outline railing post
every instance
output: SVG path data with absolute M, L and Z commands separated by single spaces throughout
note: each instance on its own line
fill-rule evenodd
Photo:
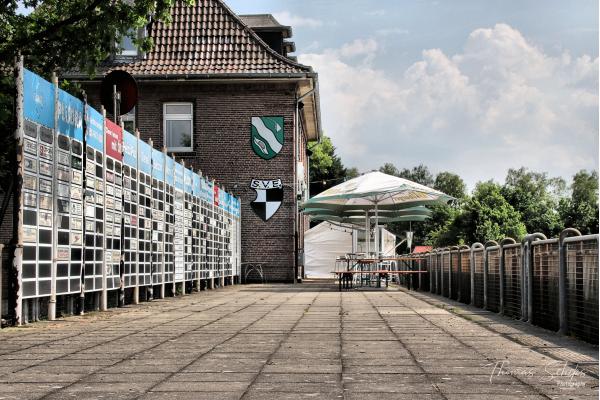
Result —
M 533 255 L 532 248 L 532 242 L 539 239 L 543 240 L 547 239 L 545 235 L 541 233 L 535 233 L 533 234 L 526 235 L 522 242 L 523 248 L 522 252 L 523 256 L 522 268 L 523 272 L 522 276 L 524 279 L 522 282 L 522 320 L 531 324 L 532 323 L 533 305 L 533 272 L 532 259 Z
M 504 245 L 508 243 L 513 244 L 517 242 L 511 238 L 505 238 L 500 241 L 500 252 L 499 275 L 499 303 L 500 301 L 499 310 L 499 314 L 504 315 L 505 293 L 504 287 L 505 279 L 505 266 Z
M 450 256 L 449 263 L 449 298 L 452 299 L 452 285 L 453 279 L 452 275 L 453 267 L 460 267 L 458 266 L 454 266 L 452 260 L 452 251 L 459 251 L 459 247 L 457 246 L 451 246 L 449 252 L 449 258 Z M 459 256 L 457 256 L 457 259 L 459 259 Z M 460 278 L 459 281 L 460 283 Z
M 488 240 L 484 245 L 484 251 L 483 253 L 484 257 L 483 280 L 483 309 L 487 310 L 488 306 L 488 274 L 489 270 L 488 257 L 488 253 L 487 248 L 491 246 L 498 246 L 497 242 L 493 240 Z
M 416 261 L 417 267 L 419 271 L 423 271 L 424 265 L 423 259 L 419 259 L 417 260 Z M 418 273 L 418 281 L 419 291 L 422 291 L 422 273 Z
M 474 254 L 474 250 L 478 249 L 483 248 L 483 244 L 477 242 L 473 244 L 472 243 L 470 254 L 470 269 L 471 291 L 471 299 L 470 303 L 471 305 L 475 305 L 475 280 L 474 276 L 475 265 Z
M 567 228 L 560 233 L 559 240 L 559 269 L 558 273 L 559 293 L 559 327 L 558 334 L 567 334 L 568 330 L 567 315 L 567 298 L 566 281 L 567 277 L 566 252 L 566 246 L 564 243 L 564 239 L 569 236 L 581 236 L 581 232 L 579 230 L 572 228 Z
M 465 245 L 462 245 L 458 247 L 458 279 L 458 290 L 457 297 L 458 301 L 463 302 L 463 298 L 464 294 L 463 295 L 462 280 L 462 255 L 461 250 L 465 249 L 469 249 L 469 247 Z
M 434 293 L 434 288 L 433 290 L 434 284 L 434 280 L 433 261 L 433 249 L 432 252 L 428 253 L 428 257 L 429 261 L 428 265 L 429 275 L 429 291 L 430 293 Z
M 441 260 L 440 251 L 438 250 L 437 249 L 435 254 L 436 260 L 436 288 L 435 292 L 436 294 L 440 294 L 441 292 L 441 288 L 443 288 L 443 285 L 441 273 Z
M 0 330 L 2 327 L 2 321 L 1 317 L 2 309 L 2 284 L 2 254 L 4 245 L 2 244 L 0 244 Z M 8 193 L 5 195 L 9 195 Z
M 444 248 L 440 250 L 439 257 L 439 264 L 440 284 L 440 288 L 439 293 L 442 297 L 444 294 L 444 285 L 445 281 L 444 276 L 444 270 L 443 272 L 444 266 L 444 254 L 445 248 Z

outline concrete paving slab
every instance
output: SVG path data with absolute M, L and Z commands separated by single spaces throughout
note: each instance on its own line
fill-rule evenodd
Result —
M 68 317 L 52 323 L 36 323 L 21 329 L 10 328 L 0 331 L 0 399 L 60 399 L 211 400 L 332 399 L 357 400 L 518 399 L 529 400 L 544 399 L 598 398 L 598 348 L 477 309 L 472 309 L 427 293 L 390 290 L 338 292 L 334 285 L 305 283 L 301 285 L 259 285 L 237 286 L 141 304 L 103 313 L 91 313 L 83 317 Z M 561 363 L 567 363 L 567 368 L 560 369 Z

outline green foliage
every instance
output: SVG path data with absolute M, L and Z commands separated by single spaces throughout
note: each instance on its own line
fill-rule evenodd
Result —
M 445 172 L 440 172 L 436 177 L 433 186 L 433 188 L 451 196 L 455 198 L 460 201 L 465 199 L 467 195 L 467 190 L 465 182 L 456 174 L 447 171 Z
M 386 174 L 394 176 L 400 176 L 400 172 L 394 164 L 390 163 L 386 163 L 381 167 L 380 166 L 379 171 Z
M 519 169 L 509 169 L 506 179 L 505 184 L 502 188 L 502 194 L 507 201 L 511 204 L 514 209 L 520 212 L 528 232 L 541 232 L 550 237 L 558 235 L 564 227 L 558 212 L 558 200 L 554 194 L 560 192 L 565 185 L 564 180 L 559 178 L 549 179 L 546 173 L 540 173 L 529 171 L 523 167 Z
M 13 125 L 14 91 L 14 82 L 12 78 L 0 75 L 0 127 L 2 127 L 3 133 L 0 137 L 0 188 L 3 192 L 7 190 L 11 180 L 11 174 L 12 170 L 11 163 L 12 156 L 14 153 L 14 146 L 12 133 L 14 129 L 10 129 Z
M 405 168 L 401 170 L 397 176 L 407 179 L 412 181 L 429 187 L 433 187 L 434 183 L 434 178 L 432 174 L 429 170 L 427 166 L 421 164 L 411 169 Z
M 148 51 L 154 43 L 148 38 L 138 38 L 137 31 L 156 21 L 169 21 L 170 11 L 176 0 L 144 0 L 122 1 L 84 0 L 30 0 L 22 2 L 25 6 L 34 9 L 28 14 L 16 13 L 19 1 L 15 0 L 8 0 L 0 10 L 0 60 L 13 60 L 18 53 L 24 55 L 26 66 L 41 74 L 45 74 L 77 68 L 90 74 L 94 73 L 96 66 L 114 52 L 124 36 L 131 37 L 135 44 L 143 51 Z M 192 4 L 191 0 L 185 2 Z
M 564 198 L 560 200 L 559 209 L 560 216 L 566 227 L 573 227 L 578 229 L 584 234 L 591 234 L 599 232 L 599 224 L 598 217 L 599 213 L 598 194 L 598 175 L 597 171 L 588 172 L 583 170 L 574 175 L 571 187 L 572 193 L 570 198 Z
M 352 179 L 358 177 L 359 175 L 358 169 L 355 167 L 350 168 L 346 169 L 346 179 Z
M 49 79 L 52 72 L 59 74 L 66 71 L 78 69 L 92 76 L 98 65 L 119 49 L 119 44 L 124 36 L 131 37 L 140 50 L 147 51 L 152 47 L 152 41 L 148 38 L 138 38 L 137 30 L 157 21 L 168 21 L 170 17 L 170 10 L 176 0 L 142 0 L 120 1 L 84 0 L 6 0 L 0 7 L 0 127 L 3 133 L 0 138 L 0 185 L 5 191 L 11 177 L 9 164 L 14 152 L 11 132 L 14 132 L 14 100 L 15 90 L 12 66 L 18 55 L 23 55 L 25 67 Z M 60 87 L 77 96 L 80 92 L 80 88 L 66 81 L 61 81 Z M 33 10 L 25 14 L 17 13 L 19 4 Z M 192 4 L 193 0 L 184 0 L 187 4 Z
M 398 235 L 403 235 L 411 226 L 414 233 L 414 243 L 442 247 L 450 245 L 470 244 L 476 241 L 499 240 L 505 237 L 511 237 L 518 240 L 528 233 L 541 232 L 550 237 L 556 237 L 565 227 L 575 227 L 585 234 L 598 233 L 598 172 L 579 171 L 573 178 L 570 197 L 566 197 L 567 187 L 565 180 L 561 178 L 551 178 L 545 173 L 536 172 L 523 168 L 509 170 L 504 185 L 491 182 L 478 183 L 473 193 L 469 196 L 464 182 L 458 175 L 448 172 L 440 172 L 434 179 L 426 166 L 420 165 L 411 169 L 407 168 L 400 170 L 392 163 L 386 163 L 379 171 L 431 186 L 435 189 L 455 197 L 458 201 L 451 205 L 441 205 L 431 206 L 432 213 L 431 218 L 423 222 L 389 224 L 388 229 Z
M 310 195 L 313 196 L 318 194 L 325 190 L 342 182 L 347 179 L 347 171 L 344 167 L 339 157 L 335 153 L 335 149 L 329 137 L 323 136 L 320 143 L 311 147 L 312 154 L 310 158 L 310 169 L 309 173 L 310 179 Z M 358 174 L 355 168 L 352 172 Z
M 480 242 L 484 242 L 488 240 L 500 240 L 507 236 L 519 240 L 526 235 L 527 231 L 525 226 L 521 220 L 521 214 L 513 208 L 502 195 L 501 186 L 489 180 L 488 182 L 478 183 L 470 199 L 465 204 L 463 213 L 457 218 L 454 223 L 457 229 L 462 231 L 462 236 L 467 243 Z

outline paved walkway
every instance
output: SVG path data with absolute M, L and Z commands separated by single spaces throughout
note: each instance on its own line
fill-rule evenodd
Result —
M 388 399 L 569 399 L 598 397 L 597 366 L 597 348 L 478 310 L 458 305 L 428 294 L 394 290 L 337 292 L 332 284 L 307 283 L 300 285 L 265 285 L 237 286 L 100 313 L 0 331 L 0 399 L 211 399 L 279 400 L 284 399 L 347 399 L 351 400 Z

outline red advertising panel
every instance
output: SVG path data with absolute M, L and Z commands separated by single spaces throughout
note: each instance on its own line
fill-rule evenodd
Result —
M 107 119 L 105 119 L 106 128 L 105 131 L 105 135 L 106 155 L 115 159 L 122 162 L 123 156 L 122 152 L 123 144 L 123 137 L 122 128 L 118 125 Z
M 215 184 L 214 187 L 214 205 L 217 206 L 219 205 L 219 189 L 218 185 Z

